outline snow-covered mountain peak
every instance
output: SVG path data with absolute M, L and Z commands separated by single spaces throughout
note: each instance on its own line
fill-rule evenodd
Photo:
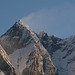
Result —
M 16 24 L 24 26 L 28 28 L 30 27 L 26 24 L 26 23 L 21 20 L 20 19 L 17 23 L 16 21 Z
M 12 66 L 14 66 L 15 71 L 19 74 L 17 75 L 75 75 L 75 35 L 68 38 L 64 39 L 59 38 L 54 35 L 47 36 L 49 35 L 46 32 L 42 31 L 39 33 L 39 35 L 32 30 L 28 25 L 23 22 L 23 21 L 20 20 L 16 22 L 5 34 L 0 37 L 0 42 L 1 46 L 0 47 L 1 47 L 0 54 L 0 58 L 2 61 L 0 61 L 0 70 L 0 75 L 3 71 L 3 69 L 1 69 L 1 67 L 5 67 L 3 66 L 9 65 L 7 64 L 8 62 L 10 65 L 8 66 L 9 68 L 11 64 Z M 7 62 L 7 63 L 6 63 L 6 65 L 2 65 L 3 60 L 6 62 L 6 60 Z M 7 60 L 8 58 L 9 56 L 9 60 L 8 61 Z M 8 54 L 8 56 L 7 55 L 5 54 Z M 57 71 L 58 68 L 58 73 Z M 6 68 L 7 70 L 7 66 Z
M 0 41 L 2 43 L 2 45 L 4 48 L 6 50 L 7 54 L 9 54 L 12 53 L 15 49 L 19 49 L 24 47 L 31 43 L 31 42 L 33 42 L 32 38 L 33 39 L 31 35 L 31 30 L 28 25 L 25 24 L 25 23 L 22 22 L 22 21 L 19 21 L 15 23 L 5 34 L 1 36 Z M 5 42 L 4 44 L 3 42 Z M 11 48 L 11 47 L 13 47 Z M 31 40 L 32 40 L 32 41 Z M 7 44 L 8 43 L 8 44 Z M 10 50 L 9 49 L 10 49 Z M 9 50 L 9 51 L 8 50 Z
M 39 37 L 43 39 L 47 38 L 48 36 L 48 34 L 46 32 L 42 31 L 39 33 Z
M 39 75 L 49 75 L 49 74 L 53 75 L 57 75 L 57 70 L 55 66 L 54 67 L 52 60 L 51 62 L 51 58 L 49 54 L 42 44 L 41 44 L 40 40 L 38 36 L 38 34 L 37 34 L 31 29 L 30 28 L 30 27 L 20 20 L 14 24 L 2 37 L 1 35 L 0 42 L 2 46 L 9 56 L 10 60 L 14 66 L 16 71 L 18 72 L 18 75 L 22 75 L 22 74 L 24 75 L 28 73 L 30 70 L 30 73 L 34 73 L 31 75 L 36 75 L 37 72 L 38 74 Z M 32 74 L 27 74 L 30 75 Z
M 16 22 L 6 33 L 1 36 L 1 37 L 5 35 L 6 35 L 10 36 L 8 35 L 12 36 L 10 37 L 17 36 L 21 37 L 22 36 L 24 32 L 31 32 L 27 29 L 30 29 L 28 25 L 22 21 L 20 20 Z

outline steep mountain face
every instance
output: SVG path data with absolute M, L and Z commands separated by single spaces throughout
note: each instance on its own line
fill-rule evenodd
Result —
M 12 65 L 9 60 L 8 56 L 4 50 L 1 46 L 0 44 L 0 75 L 16 75 L 14 67 Z
M 57 70 L 52 61 L 49 53 L 48 52 L 40 42 L 40 41 L 36 33 L 29 28 L 28 25 L 27 25 L 21 21 L 16 22 L 13 26 L 13 27 L 10 28 L 5 34 L 0 37 L 0 43 L 4 49 L 7 53 L 9 57 L 11 62 L 13 65 L 15 69 L 18 74 L 19 75 L 58 75 Z
M 43 32 L 42 31 L 39 35 L 40 40 L 43 45 L 47 50 L 49 53 L 50 55 L 51 53 L 52 60 L 54 64 L 58 70 L 58 75 L 75 75 L 75 36 L 72 36 L 68 38 L 64 39 L 57 38 L 57 37 L 53 35 L 49 36 L 48 37 L 47 33 Z

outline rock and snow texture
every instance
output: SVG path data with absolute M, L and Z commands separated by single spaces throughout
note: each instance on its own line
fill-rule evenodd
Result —
M 6 75 L 3 69 L 1 68 L 6 66 L 8 67 L 12 66 L 13 68 L 13 65 L 15 69 L 18 74 L 19 75 L 75 75 L 75 36 L 71 36 L 71 37 L 65 39 L 61 39 L 53 35 L 48 36 L 44 31 L 40 32 L 39 36 L 38 34 L 37 34 L 29 28 L 30 27 L 21 21 L 19 21 L 15 23 L 5 34 L 0 37 L 0 43 L 2 46 L 2 47 L 0 46 L 0 60 L 3 60 L 1 61 L 0 62 L 0 75 Z M 3 64 L 7 64 L 5 65 L 1 65 L 1 63 Z M 58 74 L 57 72 L 58 69 Z M 9 55 L 9 59 L 8 57 Z M 10 58 L 10 62 L 9 60 Z
M 9 59 L 8 56 L 4 50 L 1 46 L 0 44 L 0 75 L 16 75 L 15 70 L 12 64 L 11 64 Z
M 15 74 L 5 74 L 8 72 L 6 71 L 9 67 L 10 68 L 8 73 L 12 70 L 13 70 L 13 73 L 15 73 L 15 69 L 18 74 L 17 75 L 75 75 L 75 36 L 71 36 L 71 37 L 65 39 L 61 39 L 53 35 L 48 36 L 44 31 L 40 32 L 39 36 L 38 34 L 37 34 L 29 28 L 30 27 L 21 21 L 19 21 L 15 23 L 5 34 L 0 37 L 0 45 L 1 43 L 0 48 L 0 75 L 15 75 Z M 58 69 L 58 74 L 57 72 Z
M 72 36 L 68 38 L 64 39 L 57 38 L 57 37 L 53 35 L 49 36 L 48 37 L 47 33 L 43 32 L 42 31 L 39 35 L 40 40 L 43 45 L 51 55 L 52 60 L 54 64 L 58 70 L 58 75 L 75 75 L 75 36 Z
M 18 74 L 19 75 L 58 75 L 56 67 L 54 65 L 48 52 L 40 42 L 40 41 L 37 34 L 28 27 L 28 25 L 27 25 L 21 21 L 16 22 L 13 26 L 13 27 L 10 28 L 5 34 L 0 37 L 0 43 L 4 49 L 7 53 L 9 57 L 11 62 L 13 65 L 15 69 Z
M 18 49 L 11 54 L 9 56 L 10 60 L 15 67 L 16 71 L 21 74 L 27 65 L 26 64 L 27 60 L 28 62 L 28 57 L 30 53 L 34 51 L 34 47 L 32 43 L 28 45 L 24 48 Z M 34 61 L 33 60 L 29 62 L 31 63 L 28 65 L 32 65 L 30 64 Z

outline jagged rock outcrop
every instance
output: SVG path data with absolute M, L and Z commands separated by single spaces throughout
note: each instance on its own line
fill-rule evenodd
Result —
M 42 44 L 47 50 L 52 57 L 53 52 L 57 51 L 56 50 L 61 48 L 62 47 L 58 44 L 56 43 L 59 42 L 63 39 L 61 39 L 59 38 L 54 35 L 52 35 L 48 36 L 46 32 L 42 31 L 39 33 L 39 38 Z
M 15 72 L 15 70 L 11 63 L 10 62 L 8 56 L 4 50 L 1 46 L 0 44 L 0 75 L 17 75 Z
M 21 21 L 19 21 L 15 23 L 14 26 L 9 29 L 5 34 L 0 37 L 0 43 L 9 56 L 10 60 L 15 68 L 15 69 L 18 74 L 19 75 L 58 75 L 57 70 L 53 63 L 49 54 L 42 44 L 41 44 L 37 34 L 28 27 L 28 25 L 27 25 Z

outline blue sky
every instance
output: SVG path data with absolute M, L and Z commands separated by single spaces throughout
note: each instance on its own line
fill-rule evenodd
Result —
M 58 37 L 65 38 L 72 35 L 75 35 L 75 28 L 74 30 L 75 26 L 75 0 L 11 0 L 13 1 L 9 0 L 0 0 L 0 35 L 1 35 L 7 31 L 5 30 L 8 30 L 14 23 L 20 19 L 30 26 L 32 29 L 38 33 L 43 30 L 48 33 L 48 35 L 54 34 L 55 35 Z

